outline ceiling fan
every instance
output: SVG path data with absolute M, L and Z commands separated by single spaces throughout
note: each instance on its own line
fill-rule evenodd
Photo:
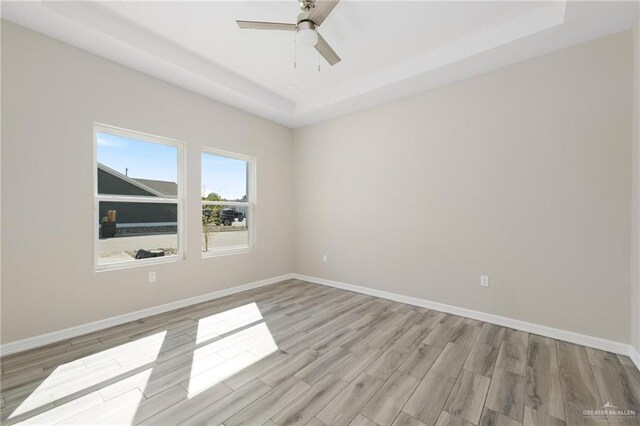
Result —
M 254 21 L 236 20 L 238 26 L 242 29 L 276 30 L 283 31 L 297 31 L 297 41 L 306 46 L 314 47 L 327 62 L 333 66 L 342 60 L 317 31 L 317 29 L 339 2 L 339 0 L 321 0 L 316 5 L 316 0 L 299 0 L 299 5 L 303 12 L 298 15 L 296 24 Z

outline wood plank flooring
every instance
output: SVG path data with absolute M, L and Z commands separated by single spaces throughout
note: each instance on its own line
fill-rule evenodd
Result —
M 104 330 L 1 359 L 0 419 L 3 424 L 248 425 L 376 426 L 525 425 L 640 424 L 640 373 L 628 358 L 482 322 L 296 280 L 241 293 Z M 590 414 L 608 403 L 618 408 L 604 413 Z

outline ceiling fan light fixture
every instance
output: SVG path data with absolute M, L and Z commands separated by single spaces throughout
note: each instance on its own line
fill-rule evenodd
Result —
M 310 47 L 314 47 L 318 42 L 318 34 L 314 29 L 310 28 L 300 28 L 297 33 L 297 38 L 298 42 L 304 46 Z

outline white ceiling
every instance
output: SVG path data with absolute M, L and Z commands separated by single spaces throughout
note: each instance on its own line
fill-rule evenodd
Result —
M 291 127 L 299 127 L 444 84 L 578 43 L 630 28 L 638 17 L 638 2 L 535 1 L 527 2 L 503 1 L 494 2 L 472 1 L 364 1 L 342 0 L 319 29 L 343 60 L 332 68 L 321 60 L 313 48 L 297 47 L 297 66 L 294 70 L 294 33 L 241 30 L 235 25 L 235 19 L 293 22 L 300 11 L 295 0 L 285 1 L 168 1 L 2 2 L 2 17 L 180 86 Z

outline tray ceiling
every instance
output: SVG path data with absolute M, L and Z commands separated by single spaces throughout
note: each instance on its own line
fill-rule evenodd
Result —
M 320 28 L 320 32 L 342 58 L 342 62 L 332 67 L 321 60 L 314 49 L 298 45 L 294 55 L 294 33 L 239 30 L 235 19 L 294 22 L 299 10 L 297 2 L 293 1 L 127 2 L 20 2 L 2 1 L 2 17 L 145 73 L 290 127 L 299 127 L 451 82 L 585 41 L 630 28 L 638 15 L 638 4 L 634 2 L 510 2 L 356 1 L 342 0 Z

